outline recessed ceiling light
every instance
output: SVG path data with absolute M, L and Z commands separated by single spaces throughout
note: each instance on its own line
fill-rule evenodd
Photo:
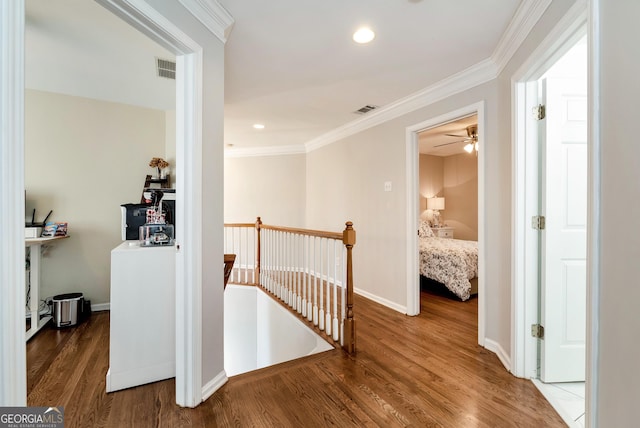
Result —
M 366 27 L 365 27 L 358 29 L 353 35 L 353 39 L 356 43 L 363 44 L 368 43 L 374 39 L 375 37 L 375 33 L 370 29 Z
M 265 125 L 263 124 L 259 124 L 257 123 L 253 125 L 253 128 L 258 129 L 264 129 L 265 127 Z

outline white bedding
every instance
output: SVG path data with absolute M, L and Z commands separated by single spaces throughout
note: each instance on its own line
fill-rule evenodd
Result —
M 470 296 L 471 286 L 470 280 L 478 276 L 478 252 L 477 241 L 470 241 L 433 237 L 419 237 L 420 265 L 420 274 L 443 284 L 463 301 L 468 300 Z

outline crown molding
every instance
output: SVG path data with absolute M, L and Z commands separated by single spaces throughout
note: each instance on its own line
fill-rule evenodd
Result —
M 225 44 L 235 22 L 233 17 L 229 13 L 217 0 L 179 0 L 180 3 L 212 33 Z
M 557 61 L 559 56 L 558 49 L 564 44 L 578 41 L 581 37 L 587 33 L 586 27 L 588 19 L 588 6 L 586 0 L 577 0 L 560 20 L 556 23 L 554 27 L 537 47 L 512 75 L 512 82 L 520 81 L 524 79 L 534 78 L 536 79 L 548 68 Z M 557 54 L 549 56 L 548 52 L 554 52 Z
M 495 65 L 491 60 L 487 59 L 476 64 L 469 68 L 448 77 L 424 89 L 376 110 L 357 120 L 348 123 L 308 142 L 305 145 L 307 152 L 313 151 L 342 139 L 424 107 L 451 96 L 472 88 L 495 78 L 497 74 Z
M 501 72 L 518 49 L 552 2 L 552 0 L 538 0 L 534 1 L 526 1 L 522 2 L 499 41 L 491 57 L 492 61 L 496 64 L 497 74 Z
M 497 78 L 499 74 L 504 68 L 549 6 L 553 0 L 530 0 L 522 2 L 490 57 L 462 71 L 452 75 L 424 89 L 371 112 L 364 116 L 339 127 L 305 143 L 303 151 L 299 151 L 300 146 L 231 149 L 224 152 L 226 157 L 237 157 L 260 156 L 307 153 L 336 142 L 347 137 L 419 109 Z
M 200 51 L 201 47 L 196 43 L 172 22 L 159 12 L 145 0 L 94 0 L 99 4 L 109 10 L 121 19 L 153 40 L 160 45 L 171 51 L 176 50 L 183 53 Z M 167 38 L 166 33 L 161 29 L 171 29 L 170 38 Z
M 231 148 L 225 149 L 224 154 L 225 158 L 259 157 L 260 156 L 278 156 L 291 155 L 304 154 L 307 152 L 304 145 L 290 145 L 288 146 L 253 147 Z
M 490 58 L 484 60 L 460 72 L 446 78 L 422 90 L 372 112 L 358 120 L 353 121 L 320 136 L 306 143 L 307 153 L 354 134 L 429 105 L 446 98 L 496 78 L 523 42 L 550 4 L 552 0 L 523 1 L 511 21 Z

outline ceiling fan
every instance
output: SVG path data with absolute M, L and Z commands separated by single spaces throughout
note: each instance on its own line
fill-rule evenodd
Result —
M 467 136 L 462 135 L 450 134 L 444 134 L 447 136 L 462 138 L 462 140 L 455 141 L 438 145 L 434 147 L 439 147 L 453 144 L 462 143 L 468 143 L 464 146 L 464 150 L 469 153 L 474 152 L 474 148 L 477 153 L 478 149 L 478 145 L 477 124 L 473 124 L 466 127 Z

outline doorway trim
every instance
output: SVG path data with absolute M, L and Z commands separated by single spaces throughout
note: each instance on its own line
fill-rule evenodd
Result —
M 416 231 L 420 214 L 419 209 L 419 156 L 418 133 L 424 130 L 475 114 L 477 114 L 478 128 L 478 141 L 481 148 L 485 139 L 485 102 L 481 101 L 410 126 L 406 128 L 406 158 L 407 218 L 406 225 L 407 247 L 407 274 L 407 315 L 414 316 L 420 314 L 420 286 L 418 240 Z M 485 171 L 484 150 L 480 149 L 478 153 L 478 342 L 481 346 L 485 345 L 485 265 L 485 202 L 484 193 Z
M 24 0 L 0 0 L 0 108 L 0 230 L 4 231 L 0 247 L 0 353 L 0 406 L 26 406 L 26 363 L 24 299 L 25 287 L 24 209 L 25 200 L 24 186 L 24 47 L 25 9 Z
M 182 406 L 194 407 L 202 401 L 202 342 L 201 309 L 202 273 L 201 248 L 202 222 L 199 196 L 202 192 L 201 160 L 202 156 L 202 99 L 203 73 L 202 48 L 169 20 L 143 0 L 96 0 L 102 5 L 137 29 L 176 54 L 179 68 L 176 83 L 176 153 L 176 181 L 178 189 L 182 189 L 184 197 L 175 202 L 179 214 L 177 228 L 181 234 L 180 247 L 176 254 L 176 333 L 176 377 L 176 403 Z M 2 364 L 0 368 L 0 404 L 5 405 L 26 406 L 26 368 L 25 345 L 23 301 L 25 289 L 23 224 L 24 216 L 24 58 L 25 0 L 0 0 L 0 51 L 2 55 L 0 113 L 2 132 L 0 136 L 0 151 L 2 158 L 0 169 L 0 226 L 6 232 L 0 246 L 0 265 L 2 269 L 0 296 L 3 317 L 0 326 L 0 343 L 2 347 Z
M 538 303 L 537 289 L 538 271 L 530 268 L 537 258 L 538 246 L 536 237 L 530 226 L 530 216 L 540 214 L 531 210 L 537 211 L 537 197 L 538 193 L 537 172 L 530 169 L 530 163 L 537 154 L 537 132 L 531 116 L 531 93 L 537 90 L 537 80 L 581 38 L 585 36 L 587 17 L 585 5 L 578 1 L 564 16 L 528 59 L 512 76 L 512 184 L 512 261 L 512 337 L 511 344 L 512 366 L 511 371 L 515 376 L 527 378 L 535 377 L 537 369 L 537 340 L 530 335 L 531 324 L 537 323 Z M 593 215 L 589 206 L 589 216 Z
M 201 168 L 202 150 L 202 77 L 203 71 L 202 48 L 171 21 L 144 0 L 95 0 L 100 4 L 141 32 L 176 55 L 176 191 L 181 197 L 176 199 L 176 228 L 179 236 L 176 242 L 175 322 L 176 338 L 176 369 L 175 384 L 176 404 L 185 407 L 196 407 L 202 400 L 202 308 L 201 304 L 202 282 L 201 240 L 202 232 L 201 206 L 202 182 Z
M 594 18 L 593 11 L 589 14 L 587 3 L 579 1 L 572 6 L 528 59 L 512 76 L 512 179 L 513 185 L 512 206 L 512 281 L 513 285 L 512 302 L 512 345 L 511 352 L 513 364 L 512 373 L 519 377 L 532 377 L 537 365 L 537 346 L 532 346 L 528 314 L 537 311 L 538 301 L 537 292 L 534 300 L 530 297 L 532 284 L 526 281 L 527 250 L 532 250 L 527 241 L 526 233 L 528 227 L 526 201 L 532 190 L 527 175 L 526 143 L 531 137 L 526 125 L 527 107 L 527 87 L 535 81 L 571 47 L 581 38 L 587 35 L 589 56 L 588 73 L 588 106 L 589 110 L 588 141 L 587 271 L 586 366 L 586 389 L 585 404 L 587 426 L 593 426 L 597 418 L 597 367 L 598 353 L 597 318 L 599 303 L 598 296 L 599 282 L 598 277 L 599 255 L 597 250 L 599 243 L 599 215 L 598 210 L 601 196 L 599 185 L 600 163 L 598 125 L 597 62 L 595 56 L 599 54 L 599 46 L 594 45 L 598 29 L 597 24 L 590 20 Z

